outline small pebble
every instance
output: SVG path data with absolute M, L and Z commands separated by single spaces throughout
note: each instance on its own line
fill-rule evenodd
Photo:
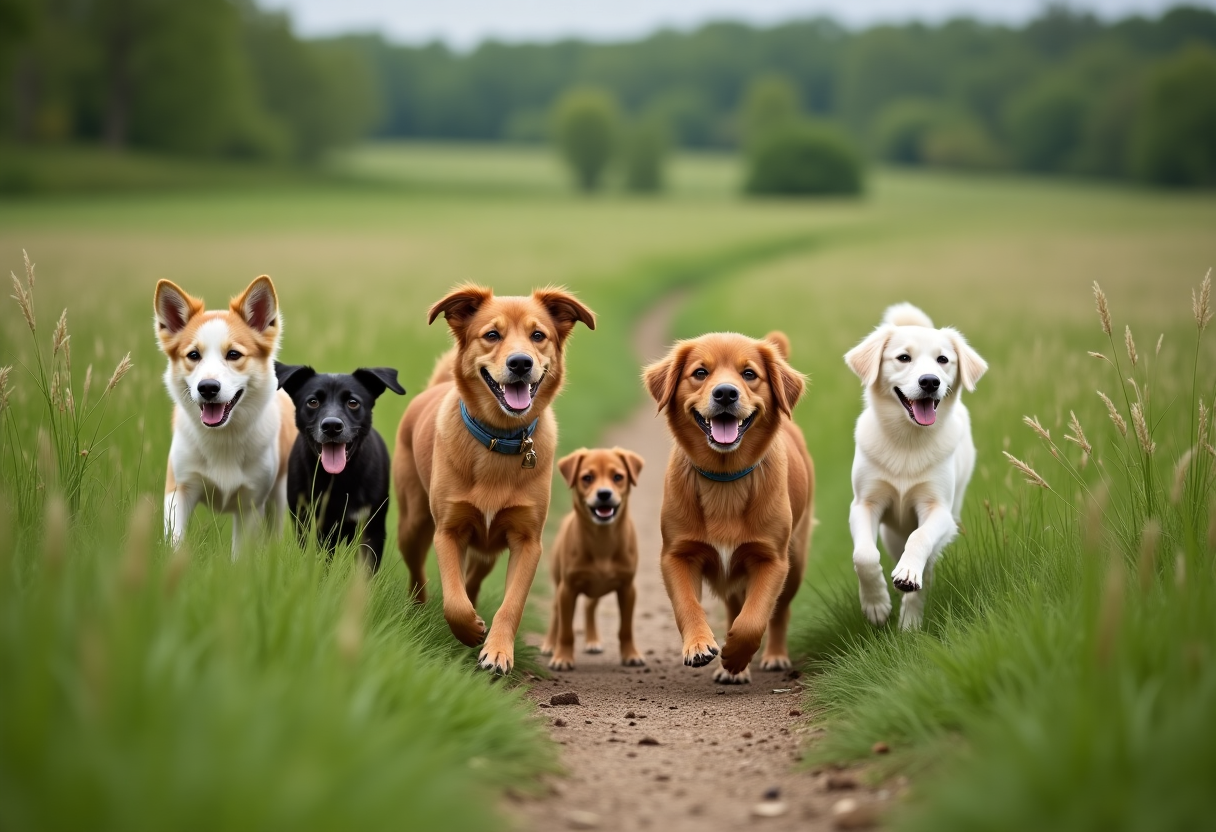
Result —
M 656 746 L 660 745 L 659 741 L 651 737 L 644 737 L 637 741 L 639 746 Z
M 572 692 L 565 692 L 567 693 L 556 694 L 551 697 L 550 704 L 554 706 L 563 705 L 579 705 L 580 703 L 577 693 Z
M 788 808 L 786 803 L 779 801 L 766 801 L 754 805 L 751 810 L 751 814 L 756 817 L 769 818 L 782 816 L 787 812 Z
M 753 732 L 749 731 L 745 731 L 741 736 L 745 739 L 749 739 L 753 737 Z
M 803 715 L 801 710 L 795 708 L 789 711 L 789 716 L 794 717 L 800 717 Z
M 569 828 L 579 830 L 597 829 L 600 825 L 600 818 L 597 814 L 590 812 L 578 810 L 567 812 L 566 818 Z
M 841 830 L 858 830 L 871 828 L 878 823 L 878 812 L 872 805 L 859 804 L 857 800 L 850 798 L 846 798 L 837 802 L 832 809 L 834 828 Z
M 834 773 L 828 776 L 826 783 L 827 789 L 831 791 L 842 790 L 851 790 L 858 788 L 858 783 L 856 779 L 853 775 L 845 773 Z
M 624 716 L 625 719 L 632 719 L 636 718 L 636 713 L 630 709 Z
M 882 755 L 890 753 L 890 746 L 885 742 L 879 742 L 875 743 L 872 747 L 872 753 Z
M 558 718 L 553 721 L 553 725 L 556 727 L 566 727 L 567 723 L 564 719 Z
M 772 786 L 765 791 L 763 796 L 764 800 L 773 801 L 780 799 L 780 787 L 776 786 Z

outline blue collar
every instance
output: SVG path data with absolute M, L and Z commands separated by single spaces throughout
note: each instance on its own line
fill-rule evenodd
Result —
M 531 438 L 539 422 L 539 417 L 521 431 L 508 432 L 495 429 L 478 422 L 469 414 L 463 400 L 460 404 L 461 417 L 469 433 L 488 449 L 501 454 L 514 455 L 524 452 L 525 445 L 531 447 Z
M 720 473 L 709 471 L 693 466 L 695 471 L 702 476 L 714 482 L 725 483 L 736 481 L 745 477 L 754 471 L 758 464 L 738 471 L 726 473 Z

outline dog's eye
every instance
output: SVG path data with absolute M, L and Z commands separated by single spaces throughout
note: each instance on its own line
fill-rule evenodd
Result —
M 753 370 L 749 369 L 745 369 L 742 373 L 742 377 L 746 380 L 750 381 L 755 380 L 759 377 Z
M 945 355 L 940 356 L 936 359 L 938 363 L 944 365 L 949 363 L 949 359 Z
M 703 380 L 708 377 L 709 373 L 707 369 L 703 368 L 699 368 L 693 373 L 693 377 L 699 380 Z
M 229 350 L 226 355 L 226 359 L 230 361 L 235 361 L 240 359 L 242 355 L 239 351 L 233 350 Z
M 906 363 L 911 361 L 911 357 L 907 354 L 900 354 L 897 358 L 898 361 L 902 363 Z
M 500 334 L 495 330 L 489 330 L 483 337 L 488 341 L 496 341 L 500 339 Z
M 589 473 L 582 476 L 582 481 L 586 484 L 590 484 L 594 479 L 594 474 Z
M 315 409 L 319 407 L 320 403 L 318 399 L 313 397 L 308 399 L 306 403 L 309 408 Z
M 539 331 L 534 331 L 531 336 L 532 341 L 539 343 L 545 340 L 545 334 Z
M 348 408 L 353 411 L 356 410 L 360 407 L 360 403 L 356 400 L 352 398 L 348 400 L 347 405 Z
M 619 483 L 624 480 L 624 476 L 619 473 L 613 475 L 613 482 Z
M 196 350 L 193 350 L 186 354 L 186 358 L 192 361 L 197 361 L 201 359 L 200 353 Z

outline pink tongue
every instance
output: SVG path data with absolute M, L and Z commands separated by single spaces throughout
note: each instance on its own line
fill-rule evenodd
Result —
M 225 403 L 204 403 L 201 408 L 201 419 L 204 424 L 210 426 L 218 425 L 224 419 Z
M 531 402 L 531 394 L 529 384 L 525 382 L 507 383 L 503 388 L 504 398 L 509 407 L 515 410 L 522 410 L 527 408 Z
M 923 426 L 933 425 L 935 419 L 935 411 L 932 399 L 928 398 L 923 398 L 911 401 L 914 417 L 917 423 Z
M 715 442 L 722 445 L 732 445 L 738 438 L 739 428 L 739 424 L 738 420 L 732 417 L 717 416 L 711 419 L 711 433 Z
M 321 445 L 321 459 L 323 468 L 329 473 L 335 475 L 342 472 L 346 463 L 346 443 L 327 443 Z

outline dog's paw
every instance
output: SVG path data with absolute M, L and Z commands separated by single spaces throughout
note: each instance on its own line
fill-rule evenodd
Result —
M 481 651 L 478 661 L 479 668 L 493 673 L 499 676 L 509 675 L 513 666 L 513 649 L 494 649 L 486 648 Z
M 710 663 L 719 653 L 719 649 L 715 641 L 710 637 L 704 640 L 694 640 L 685 643 L 683 650 L 683 661 L 686 666 L 695 667 L 702 667 Z
M 895 587 L 904 593 L 919 591 L 922 584 L 922 575 L 919 570 L 915 570 L 900 563 L 895 568 L 892 573 L 892 580 Z
M 751 660 L 759 648 L 762 632 L 756 637 L 745 637 L 739 633 L 729 632 L 721 652 L 721 662 L 723 668 L 733 674 L 741 674 L 746 670 Z
M 773 656 L 767 656 L 763 658 L 760 664 L 760 669 L 764 671 L 783 671 L 791 669 L 792 664 L 787 655 L 775 655 Z
M 714 671 L 712 678 L 714 682 L 718 684 L 729 685 L 751 684 L 751 675 L 750 668 L 744 667 L 742 671 L 738 673 L 733 673 L 722 667 L 720 667 Z
M 588 654 L 600 654 L 604 652 L 604 648 L 602 643 L 598 642 L 587 642 L 583 651 Z
M 575 662 L 572 656 L 554 655 L 548 663 L 549 669 L 556 671 L 573 671 L 575 668 Z
M 881 626 L 885 624 L 892 610 L 892 603 L 884 586 L 881 592 L 870 595 L 863 591 L 860 598 L 862 611 L 868 621 L 875 626 Z
M 629 667 L 642 667 L 646 665 L 644 658 L 638 653 L 635 651 L 631 653 L 623 653 L 621 659 L 621 665 Z
M 912 604 L 905 600 L 901 607 L 899 619 L 899 626 L 901 630 L 908 631 L 920 630 L 923 622 L 923 610 L 917 608 Z
M 483 620 L 470 606 L 467 612 L 455 612 L 449 613 L 445 608 L 445 618 L 453 635 L 462 643 L 471 647 L 479 645 L 485 640 L 487 629 Z
M 543 656 L 551 656 L 554 651 L 554 646 L 547 641 L 541 643 L 538 653 Z

